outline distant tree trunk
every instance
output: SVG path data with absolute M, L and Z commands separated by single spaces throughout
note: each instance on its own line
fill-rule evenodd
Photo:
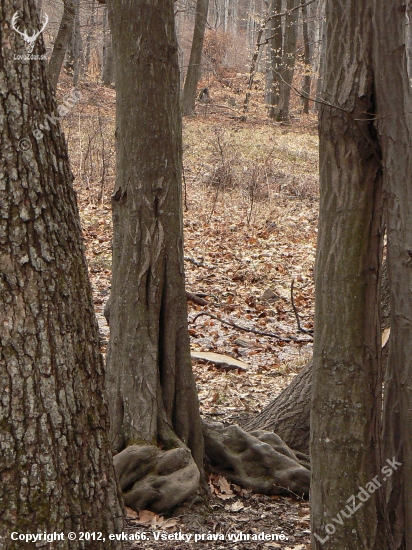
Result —
M 201 61 L 204 37 L 208 12 L 209 0 L 197 0 L 196 5 L 196 13 L 193 39 L 188 68 L 184 84 L 182 99 L 182 108 L 184 116 L 189 116 L 194 112 L 197 87 L 201 72 Z
M 90 16 L 87 35 L 86 41 L 85 62 L 84 64 L 86 75 L 88 72 L 91 56 L 91 48 L 92 40 L 95 34 L 95 13 L 96 7 L 95 0 L 91 0 L 90 5 L 91 14 Z
M 304 46 L 304 54 L 305 72 L 303 82 L 303 86 L 302 90 L 304 96 L 302 100 L 303 104 L 303 112 L 308 115 L 309 111 L 309 100 L 311 85 L 311 77 L 310 44 L 307 7 L 305 1 L 307 0 L 301 0 L 302 20 L 302 30 Z
M 321 191 L 319 229 L 315 270 L 315 321 L 313 378 L 311 420 L 311 468 L 312 547 L 321 550 L 326 539 L 330 548 L 363 548 L 367 550 L 387 550 L 390 546 L 384 531 L 385 519 L 380 492 L 377 488 L 354 514 L 348 503 L 351 495 L 357 495 L 380 471 L 380 425 L 382 406 L 381 334 L 379 319 L 379 303 L 383 230 L 383 195 L 379 144 L 373 122 L 368 120 L 367 113 L 375 113 L 372 56 L 372 0 L 351 0 L 344 5 L 333 0 L 326 0 L 327 49 L 324 68 L 323 95 L 328 104 L 336 107 L 322 105 L 320 111 L 320 181 Z M 337 518 L 342 510 L 347 511 L 342 525 L 335 525 L 331 518 Z
M 297 24 L 298 16 L 298 10 L 294 10 L 289 13 L 285 16 L 285 23 L 284 38 L 282 52 L 282 61 L 279 70 L 279 100 L 275 118 L 279 121 L 285 121 L 289 120 L 289 108 L 291 88 L 294 72 L 296 57 Z M 288 10 L 292 10 L 296 7 L 297 0 L 287 0 L 286 5 Z
M 270 19 L 268 22 L 268 33 L 271 38 L 268 43 L 270 59 L 269 61 L 268 78 L 268 82 L 267 86 L 268 90 L 267 102 L 269 106 L 269 116 L 273 118 L 275 115 L 275 111 L 274 107 L 278 105 L 279 99 L 279 83 L 277 75 L 281 62 L 282 42 L 282 24 L 281 17 L 274 17 L 282 11 L 282 0 L 273 0 L 269 13 Z
M 79 550 L 85 547 L 83 541 L 66 539 L 69 532 L 101 532 L 106 539 L 104 547 L 116 550 L 122 548 L 121 542 L 109 541 L 108 534 L 122 532 L 122 517 L 108 436 L 108 413 L 104 398 L 104 371 L 76 199 L 66 146 L 61 131 L 45 63 L 38 61 L 26 65 L 14 60 L 15 55 L 25 54 L 24 42 L 18 34 L 4 27 L 0 37 L 0 80 L 8 91 L 0 103 L 0 211 L 0 382 L 2 390 L 0 405 L 0 547 L 9 550 L 21 550 L 23 542 L 10 540 L 11 533 L 65 533 L 65 539 L 54 544 L 61 550 Z M 38 28 L 34 0 L 27 0 L 21 19 L 22 28 Z M 11 0 L 0 0 L 0 19 L 11 21 L 17 5 Z M 50 130 L 41 132 L 38 128 L 51 114 L 55 117 Z M 87 548 L 97 550 L 102 547 L 102 541 L 87 541 Z M 42 541 L 28 546 L 48 546 L 53 543 Z M 40 36 L 36 46 L 44 52 L 43 42 Z M 28 68 L 25 79 L 21 77 L 23 67 Z
M 406 550 L 412 547 L 412 391 L 412 227 L 411 223 L 412 201 L 412 169 L 411 158 L 412 136 L 412 96 L 408 73 L 405 28 L 406 16 L 411 16 L 410 6 L 405 10 L 405 2 L 396 0 L 389 7 L 375 0 L 375 72 L 377 107 L 377 125 L 382 148 L 384 184 L 388 199 L 387 212 L 387 257 L 390 286 L 391 330 L 388 365 L 385 382 L 383 459 L 393 459 L 402 464 L 387 481 L 385 487 L 393 540 L 392 550 Z
M 69 43 L 73 32 L 75 11 L 75 0 L 64 0 L 64 9 L 62 18 L 57 36 L 50 59 L 48 68 L 49 76 L 53 89 L 56 90 L 59 77 Z
M 114 81 L 114 64 L 111 33 L 108 27 L 107 14 L 107 9 L 106 6 L 103 15 L 103 52 L 102 75 L 102 81 L 105 86 L 110 86 Z
M 82 40 L 80 29 L 80 0 L 73 0 L 75 10 L 72 31 L 68 46 L 65 66 L 66 72 L 73 75 L 73 85 L 77 86 L 81 70 L 83 53 Z
M 115 450 L 121 451 L 130 444 L 155 445 L 159 442 L 168 450 L 183 444 L 190 449 L 199 470 L 203 471 L 204 448 L 196 387 L 192 371 L 187 322 L 187 305 L 184 282 L 181 172 L 182 168 L 182 147 L 178 50 L 174 25 L 173 0 L 159 2 L 152 0 L 107 0 L 116 66 L 117 112 L 117 168 L 115 189 L 112 198 L 113 224 L 113 274 L 111 295 L 106 311 L 110 325 L 110 338 L 107 354 L 108 391 L 111 420 L 111 436 Z

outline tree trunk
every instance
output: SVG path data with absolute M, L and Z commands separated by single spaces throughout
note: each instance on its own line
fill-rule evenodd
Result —
M 108 27 L 107 14 L 107 9 L 105 6 L 103 17 L 103 52 L 102 75 L 102 81 L 105 86 L 110 86 L 114 80 L 114 66 L 111 31 Z
M 382 149 L 384 184 L 387 195 L 387 220 L 388 250 L 387 257 L 390 286 L 391 330 L 388 365 L 385 382 L 383 460 L 395 458 L 401 464 L 386 483 L 386 494 L 393 539 L 393 550 L 404 550 L 412 548 L 412 415 L 412 301 L 411 297 L 412 281 L 412 229 L 411 224 L 412 202 L 412 170 L 410 153 L 412 142 L 412 96 L 408 75 L 405 28 L 407 15 L 411 12 L 405 13 L 405 3 L 397 0 L 389 7 L 374 1 L 376 34 L 375 41 L 376 91 L 378 115 L 377 125 Z
M 272 38 L 270 42 L 270 58 L 272 87 L 270 97 L 269 106 L 270 104 L 269 115 L 273 119 L 277 113 L 275 108 L 279 102 L 279 69 L 282 62 L 282 41 L 283 43 L 282 21 L 282 17 L 276 17 L 276 14 L 282 13 L 282 0 L 273 0 L 270 16 L 271 18 L 269 22 Z
M 22 549 L 22 541 L 11 541 L 10 533 L 66 533 L 66 538 L 57 543 L 59 549 L 70 550 L 85 548 L 82 540 L 68 541 L 67 533 L 94 532 L 106 537 L 104 548 L 121 549 L 121 542 L 109 541 L 108 534 L 122 532 L 122 517 L 108 436 L 108 412 L 104 398 L 104 372 L 79 219 L 66 145 L 58 122 L 57 107 L 48 81 L 46 64 L 40 61 L 24 63 L 14 57 L 26 54 L 22 37 L 6 27 L 0 35 L 0 80 L 7 91 L 0 103 L 0 213 L 0 383 L 2 390 L 0 405 L 0 547 L 9 550 Z M 21 21 L 21 28 L 38 28 L 38 20 L 34 0 L 28 0 Z M 0 20 L 11 21 L 17 5 L 10 0 L 0 0 Z M 102 547 L 102 541 L 90 540 L 86 547 L 97 550 Z M 39 36 L 38 47 L 44 52 L 43 40 Z M 38 127 L 49 123 L 49 130 Z
M 312 383 L 312 366 L 313 362 L 311 359 L 286 389 L 257 415 L 242 426 L 244 430 L 250 432 L 254 430 L 263 430 L 274 431 L 291 449 L 309 455 L 310 417 L 310 407 Z
M 197 0 L 196 7 L 196 13 L 193 39 L 188 68 L 184 84 L 182 99 L 183 116 L 190 116 L 194 112 L 197 87 L 201 72 L 201 61 L 204 37 L 207 20 L 209 0 Z
M 73 78 L 73 85 L 77 86 L 81 68 L 83 51 L 80 27 L 80 0 L 73 0 L 74 4 L 74 16 L 72 30 L 67 51 L 65 66 L 66 73 L 72 74 Z
M 308 22 L 308 12 L 305 0 L 301 0 L 302 18 L 302 31 L 304 46 L 304 54 L 305 72 L 303 80 L 303 86 L 302 90 L 304 97 L 302 98 L 303 106 L 303 112 L 308 115 L 309 111 L 309 102 L 311 83 L 311 76 L 310 47 L 309 31 Z
M 108 391 L 111 420 L 111 437 L 116 450 L 121 451 L 131 444 L 156 445 L 159 441 L 167 450 L 185 444 L 191 451 L 201 473 L 204 450 L 196 387 L 192 371 L 187 323 L 187 303 L 184 284 L 181 171 L 182 167 L 182 146 L 178 57 L 174 24 L 173 1 L 109 0 L 108 5 L 116 66 L 117 111 L 117 168 L 115 189 L 112 198 L 113 224 L 113 268 L 112 291 L 107 310 L 110 322 L 110 339 L 107 353 Z
M 278 71 L 279 89 L 279 102 L 275 118 L 279 121 L 285 121 L 289 120 L 289 108 L 291 87 L 293 79 L 295 65 L 296 51 L 297 30 L 298 10 L 295 10 L 285 16 L 285 26 L 282 53 L 282 60 L 281 65 Z M 286 5 L 288 10 L 293 10 L 296 6 L 296 0 L 287 0 Z
M 380 424 L 382 405 L 381 333 L 379 319 L 379 303 L 383 229 L 380 151 L 375 129 L 367 114 L 374 112 L 372 57 L 372 4 L 370 0 L 352 0 L 344 5 L 331 0 L 326 1 L 327 49 L 325 61 L 323 94 L 330 107 L 323 104 L 320 110 L 320 215 L 315 274 L 315 324 L 311 427 L 311 466 L 312 545 L 314 549 L 321 549 L 327 540 L 327 548 L 342 550 L 356 548 L 388 550 L 389 545 L 383 533 L 384 514 L 381 508 L 380 490 L 375 487 L 361 507 L 354 512 L 349 504 L 351 495 L 356 495 L 371 482 L 380 470 Z M 346 514 L 343 525 L 336 524 L 332 519 L 342 517 L 342 509 Z
M 73 31 L 75 11 L 75 4 L 74 0 L 64 0 L 64 9 L 62 18 L 57 36 L 50 59 L 48 71 L 50 81 L 54 90 L 56 90 L 59 77 L 66 53 Z

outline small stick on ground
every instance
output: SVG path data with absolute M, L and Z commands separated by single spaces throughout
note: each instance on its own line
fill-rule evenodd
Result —
M 193 325 L 200 316 L 205 315 L 217 320 L 223 324 L 230 326 L 239 330 L 256 334 L 261 336 L 265 336 L 277 339 L 281 341 L 288 342 L 307 343 L 312 340 L 301 340 L 292 336 L 287 338 L 282 337 L 275 333 L 265 332 L 250 328 L 240 326 L 235 323 L 224 320 L 213 314 L 206 312 L 201 312 L 195 316 L 191 322 Z

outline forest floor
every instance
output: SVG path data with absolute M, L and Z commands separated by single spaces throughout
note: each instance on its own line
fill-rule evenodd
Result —
M 291 299 L 291 285 L 294 280 L 294 302 L 302 327 L 309 332 L 313 327 L 313 278 L 318 212 L 318 145 L 316 116 L 300 114 L 296 102 L 290 124 L 277 123 L 267 118 L 258 80 L 247 120 L 242 123 L 237 116 L 244 96 L 246 76 L 236 75 L 210 85 L 211 102 L 197 105 L 197 117 L 184 119 L 184 210 L 186 289 L 204 299 L 204 306 L 189 301 L 189 326 L 192 351 L 223 354 L 244 362 L 242 370 L 223 364 L 223 368 L 202 360 L 193 360 L 193 367 L 198 388 L 201 413 L 207 418 L 227 423 L 240 422 L 262 410 L 296 375 L 312 353 L 312 335 L 299 330 Z M 305 550 L 310 548 L 309 503 L 293 495 L 287 497 L 255 495 L 214 475 L 208 480 L 212 495 L 208 514 L 186 509 L 179 516 L 167 519 L 145 512 L 138 517 L 131 512 L 127 520 L 128 532 L 146 531 L 148 540 L 131 547 L 164 550 L 174 547 L 193 548 L 195 532 L 203 548 L 275 548 Z M 115 124 L 115 91 L 95 85 L 82 85 L 80 102 L 63 123 L 69 147 L 84 234 L 87 257 L 104 352 L 109 332 L 102 310 L 110 292 L 112 228 L 110 206 L 115 170 L 114 134 Z M 193 534 L 189 543 L 179 539 L 163 540 L 160 533 Z M 67 93 L 68 85 L 63 79 L 58 94 Z M 262 532 L 271 537 L 262 541 Z

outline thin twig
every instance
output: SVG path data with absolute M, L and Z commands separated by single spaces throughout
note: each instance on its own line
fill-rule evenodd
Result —
M 200 316 L 205 315 L 217 320 L 221 323 L 246 332 L 250 332 L 261 336 L 265 336 L 277 339 L 281 341 L 288 342 L 307 343 L 312 340 L 301 340 L 297 338 L 293 337 L 285 338 L 275 333 L 265 332 L 250 328 L 240 326 L 235 323 L 224 320 L 213 314 L 206 312 L 201 312 L 195 316 L 191 322 L 193 325 Z
M 314 333 L 312 332 L 314 331 L 305 329 L 301 326 L 300 321 L 299 315 L 296 307 L 294 301 L 293 291 L 294 287 L 294 279 L 292 279 L 291 286 L 291 302 L 297 323 L 298 329 L 299 331 L 304 333 L 307 334 L 313 338 L 311 335 Z

